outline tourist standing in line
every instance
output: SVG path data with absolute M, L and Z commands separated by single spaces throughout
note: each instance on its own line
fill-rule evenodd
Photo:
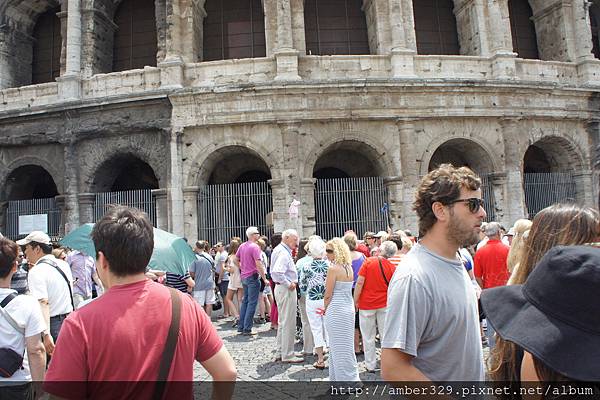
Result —
M 382 378 L 389 382 L 408 381 L 483 381 L 485 377 L 482 346 L 480 339 L 476 293 L 461 260 L 457 255 L 459 247 L 474 244 L 479 240 L 480 227 L 486 215 L 481 197 L 481 181 L 473 171 L 466 167 L 456 168 L 449 164 L 442 164 L 423 178 L 417 189 L 416 198 L 413 206 L 418 216 L 421 239 L 403 259 L 391 280 L 388 295 L 388 311 L 382 344 Z
M 239 325 L 239 306 L 241 306 L 243 297 L 243 289 L 241 279 L 239 266 L 238 266 L 235 255 L 241 243 L 237 240 L 232 240 L 228 247 L 228 257 L 224 268 L 229 273 L 230 279 L 226 296 L 224 300 L 227 305 L 231 315 L 234 319 L 232 327 L 237 328 Z M 236 298 L 237 306 L 234 302 L 234 297 Z

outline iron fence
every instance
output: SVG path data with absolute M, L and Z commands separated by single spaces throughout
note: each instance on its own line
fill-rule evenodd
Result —
M 41 199 L 37 199 L 13 201 L 8 202 L 6 230 L 5 236 L 13 240 L 17 240 L 26 236 L 31 230 L 45 230 L 48 235 L 54 239 L 58 239 L 60 234 L 61 212 L 56 203 L 55 198 L 45 198 Z
M 316 233 L 325 239 L 342 236 L 344 232 L 350 229 L 356 232 L 360 236 L 367 231 L 374 231 L 387 230 L 389 223 L 387 190 L 381 177 L 362 177 L 360 178 L 318 179 L 316 183 L 315 200 Z
M 541 210 L 553 204 L 563 202 L 576 202 L 576 185 L 572 173 L 566 172 L 564 173 L 526 173 L 523 180 L 525 200 L 530 220 Z
M 110 192 L 96 193 L 94 208 L 93 222 L 98 221 L 105 213 L 109 206 L 119 204 L 137 208 L 145 212 L 148 216 L 152 224 L 156 227 L 156 205 L 152 194 L 152 190 L 149 189 L 145 190 L 137 190 Z
M 484 202 L 484 208 L 487 215 L 485 221 L 487 222 L 496 221 L 496 212 L 495 199 L 492 182 L 491 176 L 487 174 L 481 174 L 480 177 L 482 184 L 481 188 L 482 194 L 482 198 Z
M 271 228 L 267 223 L 267 216 L 273 209 L 272 191 L 268 182 L 250 182 L 246 183 L 220 184 L 208 185 L 201 188 L 198 195 L 198 237 L 211 243 L 222 241 L 226 242 L 232 237 L 237 236 L 245 240 L 245 231 L 248 226 L 257 226 L 261 233 L 271 237 Z

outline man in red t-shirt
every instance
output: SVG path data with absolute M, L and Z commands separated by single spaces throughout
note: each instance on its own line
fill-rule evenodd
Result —
M 484 232 L 488 238 L 488 242 L 475 253 L 474 264 L 474 274 L 477 281 L 482 288 L 485 289 L 506 285 L 509 277 L 509 272 L 507 268 L 507 258 L 510 247 L 501 242 L 500 237 L 500 224 L 496 222 L 491 222 L 486 225 Z
M 510 274 L 507 267 L 507 259 L 510 247 L 505 244 L 501 241 L 501 235 L 500 224 L 496 222 L 489 222 L 484 229 L 484 233 L 488 239 L 487 243 L 477 250 L 474 259 L 474 275 L 480 287 L 487 289 L 506 285 Z M 488 344 L 491 349 L 495 344 L 494 331 L 490 324 L 487 324 L 486 335 L 488 339 Z M 480 318 L 484 318 L 484 314 L 481 311 L 481 306 L 479 302 L 480 314 Z
M 44 384 L 44 390 L 57 397 L 66 398 L 110 399 L 117 398 L 125 399 L 152 398 L 172 318 L 170 289 L 145 278 L 145 271 L 154 247 L 152 226 L 142 211 L 119 206 L 108 211 L 95 226 L 91 235 L 95 246 L 97 272 L 107 290 L 105 294 L 72 314 L 65 320 Z M 234 381 L 237 374 L 233 361 L 206 314 L 190 296 L 175 292 L 181 299 L 179 335 L 168 375 L 164 398 L 193 398 L 193 360 L 199 361 L 215 381 Z M 214 390 L 232 390 L 232 385 L 220 386 L 215 385 Z
M 387 295 L 388 287 L 396 268 L 388 259 L 396 254 L 398 247 L 393 241 L 384 241 L 379 248 L 381 257 L 369 257 L 360 268 L 354 292 L 355 307 L 359 310 L 359 319 L 365 357 L 365 363 L 368 372 L 374 372 L 376 367 L 376 358 L 375 337 L 378 329 L 382 342 L 387 308 Z

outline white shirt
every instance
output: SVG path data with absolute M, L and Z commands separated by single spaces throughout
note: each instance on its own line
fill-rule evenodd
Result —
M 27 357 L 25 337 L 31 337 L 37 335 L 46 330 L 46 325 L 44 321 L 38 301 L 31 296 L 27 295 L 19 295 L 10 302 L 4 309 L 20 327 L 24 328 L 25 332 L 25 336 L 20 333 L 4 318 L 2 313 L 0 313 L 0 348 L 9 348 L 21 355 L 25 354 L 23 368 L 15 372 L 11 378 L 4 378 L 0 377 L 0 386 L 6 385 L 10 382 L 14 382 L 20 384 L 24 381 L 28 382 L 32 380 L 29 368 Z M 18 293 L 12 289 L 0 288 L 0 302 L 4 300 L 10 293 Z
M 28 277 L 28 283 L 31 296 L 38 300 L 43 299 L 47 299 L 49 303 L 49 307 L 50 317 L 69 313 L 73 311 L 70 294 L 65 280 L 57 270 L 53 266 L 41 261 L 46 259 L 50 262 L 54 262 L 63 271 L 70 283 L 72 289 L 73 279 L 69 264 L 62 260 L 56 259 L 53 255 L 49 254 L 44 256 L 38 260 L 34 267 L 29 270 Z

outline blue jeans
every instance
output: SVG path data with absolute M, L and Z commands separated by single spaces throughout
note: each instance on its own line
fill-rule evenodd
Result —
M 238 326 L 238 332 L 245 332 L 243 333 L 251 332 L 253 324 L 253 318 L 257 306 L 260 288 L 260 281 L 257 273 L 256 273 L 246 278 L 242 279 L 242 284 L 244 292 L 243 299 L 240 310 L 240 314 Z

